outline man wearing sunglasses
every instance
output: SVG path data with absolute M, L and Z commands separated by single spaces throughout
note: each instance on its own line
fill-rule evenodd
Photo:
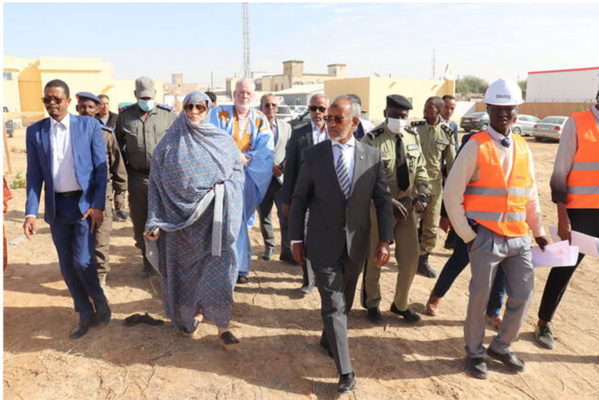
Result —
M 24 227 L 24 234 L 29 240 L 35 233 L 42 186 L 44 186 L 45 220 L 50 226 L 50 230 L 59 258 L 61 273 L 74 301 L 75 310 L 79 313 L 79 325 L 68 335 L 72 339 L 82 338 L 93 326 L 109 324 L 111 312 L 98 278 L 94 253 L 96 232 L 102 223 L 106 197 L 107 171 L 106 153 L 100 123 L 96 119 L 68 114 L 68 107 L 71 102 L 68 85 L 60 80 L 52 80 L 46 84 L 42 101 L 50 117 L 42 120 L 27 128 L 26 139 L 27 161 L 27 197 Z
M 145 244 L 143 234 L 147 217 L 148 201 L 148 188 L 151 156 L 156 146 L 178 116 L 167 106 L 155 103 L 156 92 L 153 79 L 146 77 L 140 77 L 135 82 L 135 89 L 134 94 L 137 99 L 137 103 L 120 109 L 116 124 L 115 134 L 125 162 L 128 176 L 129 209 L 134 231 L 135 245 L 141 252 L 143 259 L 142 276 L 148 277 L 156 274 L 145 254 Z
M 271 221 L 271 213 L 274 202 L 276 204 L 281 232 L 281 249 L 280 260 L 290 263 L 295 264 L 292 254 L 288 238 L 288 217 L 282 213 L 282 186 L 284 178 L 285 150 L 291 134 L 291 127 L 287 122 L 276 119 L 276 114 L 278 110 L 278 104 L 275 96 L 271 93 L 267 93 L 262 96 L 260 110 L 264 113 L 268 120 L 274 139 L 275 145 L 271 181 L 267 191 L 263 199 L 258 208 L 261 232 L 265 245 L 265 250 L 261 257 L 264 260 L 270 260 L 275 250 L 275 238 Z
M 286 150 L 286 179 L 284 180 L 282 192 L 283 204 L 283 214 L 289 216 L 289 212 L 291 204 L 291 200 L 300 169 L 302 152 L 304 149 L 328 139 L 328 133 L 324 118 L 328 113 L 329 99 L 324 93 L 314 94 L 310 100 L 309 107 L 309 111 L 311 119 L 310 123 L 299 125 L 294 128 Z M 300 289 L 302 293 L 307 294 L 311 293 L 315 283 L 314 278 L 314 274 L 308 259 L 302 264 L 303 274 L 303 283 Z

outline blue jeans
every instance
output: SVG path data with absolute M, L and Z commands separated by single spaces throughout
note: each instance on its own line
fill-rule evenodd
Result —
M 456 235 L 454 246 L 454 252 L 444 266 L 432 291 L 432 295 L 438 297 L 444 297 L 458 276 L 470 262 L 468 252 L 467 246 L 461 238 Z M 486 311 L 486 314 L 493 319 L 500 315 L 501 308 L 506 289 L 506 279 L 502 268 L 498 268 L 489 299 Z

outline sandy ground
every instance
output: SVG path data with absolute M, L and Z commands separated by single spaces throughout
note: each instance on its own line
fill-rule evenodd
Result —
M 318 291 L 304 297 L 297 291 L 301 284 L 301 269 L 275 260 L 266 263 L 258 257 L 264 249 L 258 228 L 252 229 L 253 257 L 250 286 L 236 288 L 231 330 L 242 340 L 238 352 L 224 350 L 217 338 L 215 326 L 201 324 L 194 338 L 181 337 L 168 322 L 161 304 L 158 278 L 140 278 L 141 258 L 133 245 L 132 228 L 130 222 L 115 222 L 111 242 L 112 270 L 108 277 L 108 292 L 114 317 L 108 326 L 92 330 L 80 340 L 69 340 L 68 335 L 77 322 L 70 296 L 60 274 L 56 252 L 47 226 L 40 218 L 37 235 L 31 240 L 21 240 L 25 195 L 24 189 L 16 189 L 6 219 L 8 240 L 18 242 L 9 246 L 9 267 L 4 276 L 4 399 L 304 399 L 336 399 L 337 374 L 333 362 L 318 346 L 321 327 Z M 554 320 L 553 328 L 557 343 L 555 351 L 547 351 L 534 344 L 533 333 L 538 308 L 548 269 L 537 269 L 534 297 L 518 341 L 512 349 L 527 362 L 526 372 L 511 375 L 503 365 L 489 360 L 490 378 L 485 382 L 467 377 L 463 370 L 463 328 L 468 294 L 469 270 L 463 272 L 443 301 L 439 317 L 423 316 L 421 323 L 410 325 L 388 311 L 393 296 L 396 268 L 394 259 L 384 268 L 382 279 L 384 325 L 372 326 L 357 303 L 349 318 L 350 349 L 358 384 L 357 392 L 342 397 L 360 399 L 440 398 L 530 398 L 534 399 L 599 398 L 599 336 L 592 292 L 598 287 L 599 260 L 586 258 L 579 267 Z M 557 143 L 537 143 L 529 139 L 535 160 L 545 226 L 556 224 L 555 206 L 550 202 L 549 179 L 557 147 Z M 413 309 L 421 314 L 435 280 L 416 276 L 410 295 Z M 24 130 L 20 130 L 9 140 L 14 172 L 26 170 Z M 167 321 L 164 325 L 126 327 L 121 324 L 128 315 L 143 312 Z M 445 234 L 440 233 L 439 245 L 431 259 L 433 267 L 440 270 L 451 253 L 441 247 Z M 487 345 L 494 333 L 490 328 L 485 341 Z M 15 174 L 6 176 L 12 183 Z

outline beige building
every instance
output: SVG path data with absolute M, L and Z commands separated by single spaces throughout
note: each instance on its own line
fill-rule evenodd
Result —
M 339 79 L 344 79 L 346 76 L 346 64 L 331 64 L 327 66 L 328 70 L 327 74 L 304 73 L 304 62 L 296 60 L 283 61 L 283 74 L 279 75 L 268 75 L 262 76 L 262 92 L 276 92 L 294 87 L 298 85 L 304 85 L 320 83 L 330 80 Z
M 178 73 L 176 74 L 172 74 L 172 83 L 168 83 L 164 84 L 164 93 L 170 95 L 180 97 L 180 96 L 184 97 L 188 94 L 194 91 L 200 90 L 199 84 L 195 83 L 183 83 L 183 74 Z
M 68 111 L 75 114 L 76 101 L 75 96 L 76 92 L 87 91 L 96 94 L 107 94 L 110 99 L 111 111 L 117 112 L 119 103 L 132 103 L 136 101 L 134 94 L 134 80 L 128 81 L 118 81 L 112 80 L 113 71 L 110 63 L 97 58 L 42 57 L 35 59 L 18 58 L 14 56 L 4 56 L 4 85 L 3 104 L 8 105 L 10 112 L 28 112 L 45 110 L 41 101 L 44 86 L 53 79 L 60 79 L 66 82 L 70 89 L 72 101 Z M 162 102 L 164 94 L 162 81 L 155 81 L 157 102 Z
M 386 106 L 386 96 L 392 94 L 399 94 L 407 98 L 414 105 L 410 113 L 410 119 L 422 119 L 425 100 L 433 95 L 441 97 L 447 94 L 454 95 L 455 91 L 455 81 L 418 80 L 376 77 L 365 77 L 363 78 L 356 78 L 329 80 L 324 83 L 324 91 L 331 101 L 337 96 L 345 94 L 354 94 L 360 97 L 363 109 L 376 124 L 384 120 L 383 112 Z

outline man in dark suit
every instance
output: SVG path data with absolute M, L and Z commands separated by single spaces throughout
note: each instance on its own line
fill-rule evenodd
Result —
M 369 253 L 370 233 L 370 203 L 374 200 L 379 230 L 379 241 L 374 251 L 379 265 L 385 265 L 389 258 L 389 246 L 393 237 L 392 227 L 393 221 L 390 192 L 385 178 L 385 171 L 380 151 L 356 141 L 352 133 L 359 122 L 360 108 L 356 101 L 347 96 L 339 96 L 329 108 L 326 119 L 330 139 L 306 149 L 303 153 L 303 161 L 293 196 L 290 214 L 290 235 L 295 259 L 301 263 L 308 257 L 312 263 L 321 299 L 321 311 L 324 327 L 320 345 L 327 349 L 335 360 L 339 375 L 339 393 L 346 393 L 355 390 L 355 379 L 350 360 L 347 333 L 347 316 L 352 306 L 358 277 Z M 306 212 L 309 207 L 310 212 L 304 246 L 304 224 Z
M 71 332 L 70 338 L 77 339 L 85 335 L 90 328 L 100 324 L 106 325 L 112 315 L 100 284 L 94 259 L 95 233 L 102 223 L 107 181 L 107 169 L 106 154 L 102 132 L 98 121 L 89 117 L 68 114 L 68 107 L 71 101 L 68 86 L 62 80 L 52 80 L 45 85 L 43 102 L 50 117 L 42 120 L 27 128 L 26 139 L 27 161 L 27 199 L 24 232 L 28 240 L 35 232 L 42 185 L 45 191 L 45 220 L 50 226 L 52 237 L 58 253 L 61 272 L 70 292 L 80 319 L 78 326 Z
M 298 125 L 293 131 L 287 146 L 286 153 L 285 178 L 282 190 L 283 214 L 289 216 L 292 196 L 299 173 L 302 160 L 302 152 L 304 149 L 328 139 L 327 129 L 324 118 L 327 114 L 327 109 L 329 105 L 329 98 L 325 95 L 320 93 L 313 96 L 310 100 L 309 111 L 311 119 L 309 123 Z M 314 284 L 314 273 L 310 264 L 310 260 L 307 259 L 302 265 L 303 273 L 303 283 L 300 290 L 307 295 L 312 291 Z

